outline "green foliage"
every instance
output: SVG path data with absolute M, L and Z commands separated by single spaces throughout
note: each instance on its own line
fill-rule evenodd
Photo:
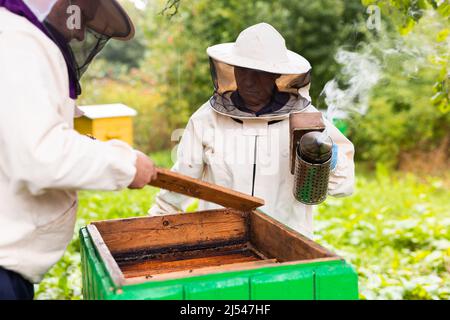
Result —
M 406 78 L 401 75 L 393 74 L 386 76 L 385 80 L 376 89 L 370 102 L 368 112 L 362 115 L 354 114 L 349 122 L 349 134 L 350 138 L 357 148 L 356 158 L 362 160 L 369 161 L 373 164 L 380 162 L 393 167 L 398 167 L 402 153 L 415 151 L 430 152 L 437 149 L 448 134 L 450 127 L 450 114 L 444 114 L 434 109 L 430 103 L 428 94 L 433 86 L 433 79 L 428 77 L 423 72 L 422 77 L 414 78 Z
M 450 206 L 448 200 L 450 193 L 441 179 L 428 178 L 423 181 L 412 175 L 400 175 L 389 172 L 384 166 L 379 166 L 375 176 L 359 175 L 357 179 L 357 190 L 354 196 L 341 199 L 328 199 L 324 205 L 320 206 L 316 218 L 317 240 L 337 253 L 356 266 L 359 273 L 361 298 L 370 299 L 450 299 Z
M 84 81 L 83 89 L 83 93 L 78 103 L 82 105 L 118 103 L 122 103 L 137 110 L 138 116 L 133 119 L 134 123 L 135 147 L 145 152 L 152 152 L 172 147 L 170 139 L 174 126 L 171 122 L 164 107 L 167 100 L 163 93 L 155 91 L 152 87 L 152 80 L 144 77 L 142 73 L 131 73 L 116 80 L 110 80 L 108 76 L 109 70 L 101 59 L 94 66 L 98 71 L 92 73 L 97 75 L 99 78 L 90 78 Z
M 378 5 L 382 10 L 397 26 L 400 34 L 405 35 L 414 30 L 414 29 L 427 12 L 433 11 L 440 15 L 446 22 L 442 29 L 436 33 L 435 43 L 443 42 L 448 39 L 450 32 L 450 2 L 446 0 L 361 0 L 364 5 Z M 446 113 L 450 111 L 450 51 L 448 45 L 445 51 L 431 58 L 433 63 L 440 66 L 441 70 L 435 82 L 434 91 L 435 94 L 432 99 L 433 105 L 442 112 Z
M 436 85 L 436 80 L 442 73 L 441 64 L 434 63 L 436 57 L 440 57 L 442 63 L 449 56 L 448 47 L 450 41 L 448 37 L 440 43 L 435 43 L 436 35 L 446 21 L 428 12 L 415 26 L 414 30 L 405 35 L 401 35 L 394 31 L 384 27 L 378 34 L 367 34 L 365 43 L 360 45 L 357 51 L 361 56 L 371 59 L 377 63 L 381 76 L 381 80 L 370 93 L 367 112 L 363 114 L 352 114 L 349 121 L 349 136 L 356 147 L 356 159 L 368 161 L 373 163 L 382 162 L 393 167 L 399 166 L 402 155 L 414 152 L 430 153 L 439 148 L 445 148 L 450 130 L 450 113 L 434 108 L 436 101 L 430 98 Z M 447 159 L 449 151 L 445 151 Z
M 392 18 L 396 20 L 400 32 L 404 34 L 410 32 L 416 23 L 423 17 L 424 11 L 429 10 L 434 10 L 444 17 L 450 17 L 450 3 L 445 0 L 362 0 L 362 2 L 365 6 L 376 5 L 380 7 L 386 14 L 390 14 Z
M 135 29 L 136 33 L 134 39 L 125 42 L 123 41 L 110 41 L 105 48 L 100 54 L 98 58 L 105 60 L 110 64 L 114 64 L 123 67 L 128 71 L 132 68 L 137 68 L 145 55 L 146 46 L 144 34 L 138 24 Z M 140 22 L 144 17 L 144 13 L 136 8 L 130 1 L 121 1 L 128 14 L 133 17 L 133 21 Z

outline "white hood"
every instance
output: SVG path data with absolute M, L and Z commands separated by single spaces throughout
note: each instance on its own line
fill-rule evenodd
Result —
M 41 22 L 44 21 L 58 0 L 23 0 L 23 1 L 33 13 Z

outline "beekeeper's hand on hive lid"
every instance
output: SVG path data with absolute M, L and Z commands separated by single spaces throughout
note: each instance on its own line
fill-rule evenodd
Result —
M 127 40 L 133 38 L 134 30 L 132 22 L 119 4 L 113 0 L 0 0 L 0 216 L 0 298 L 21 299 L 33 297 L 33 283 L 38 283 L 50 267 L 59 260 L 73 235 L 77 205 L 77 190 L 85 189 L 106 190 L 116 190 L 128 187 L 137 188 L 145 186 L 155 175 L 155 170 L 150 159 L 120 141 L 100 142 L 81 135 L 73 130 L 73 119 L 77 112 L 75 100 L 81 92 L 79 80 L 92 60 L 110 39 Z
M 130 189 L 140 189 L 148 185 L 150 181 L 157 179 L 157 173 L 155 167 L 153 163 L 146 155 L 139 151 L 137 151 L 136 168 L 137 168 L 135 177 L 132 182 L 129 186 Z

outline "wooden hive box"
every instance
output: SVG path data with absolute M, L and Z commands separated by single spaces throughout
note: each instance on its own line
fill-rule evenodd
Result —
M 313 241 L 290 229 L 261 212 L 254 209 L 264 203 L 259 199 L 159 169 L 158 179 L 153 185 L 218 203 L 230 208 L 203 212 L 185 213 L 156 217 L 146 217 L 95 222 L 80 230 L 83 279 L 83 294 L 85 299 L 283 299 L 358 299 L 358 281 L 356 271 L 341 258 Z
M 92 136 L 99 140 L 106 141 L 114 139 L 121 140 L 131 145 L 133 144 L 133 117 L 137 115 L 137 112 L 133 109 L 122 104 L 111 104 L 107 105 L 81 106 L 79 108 L 85 115 L 75 119 L 74 126 L 79 133 Z

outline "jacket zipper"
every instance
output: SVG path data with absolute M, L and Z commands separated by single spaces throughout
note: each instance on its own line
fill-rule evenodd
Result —
M 254 155 L 253 173 L 252 184 L 252 196 L 254 196 L 255 184 L 256 175 L 257 157 L 257 148 L 258 136 L 255 136 L 255 140 Z

